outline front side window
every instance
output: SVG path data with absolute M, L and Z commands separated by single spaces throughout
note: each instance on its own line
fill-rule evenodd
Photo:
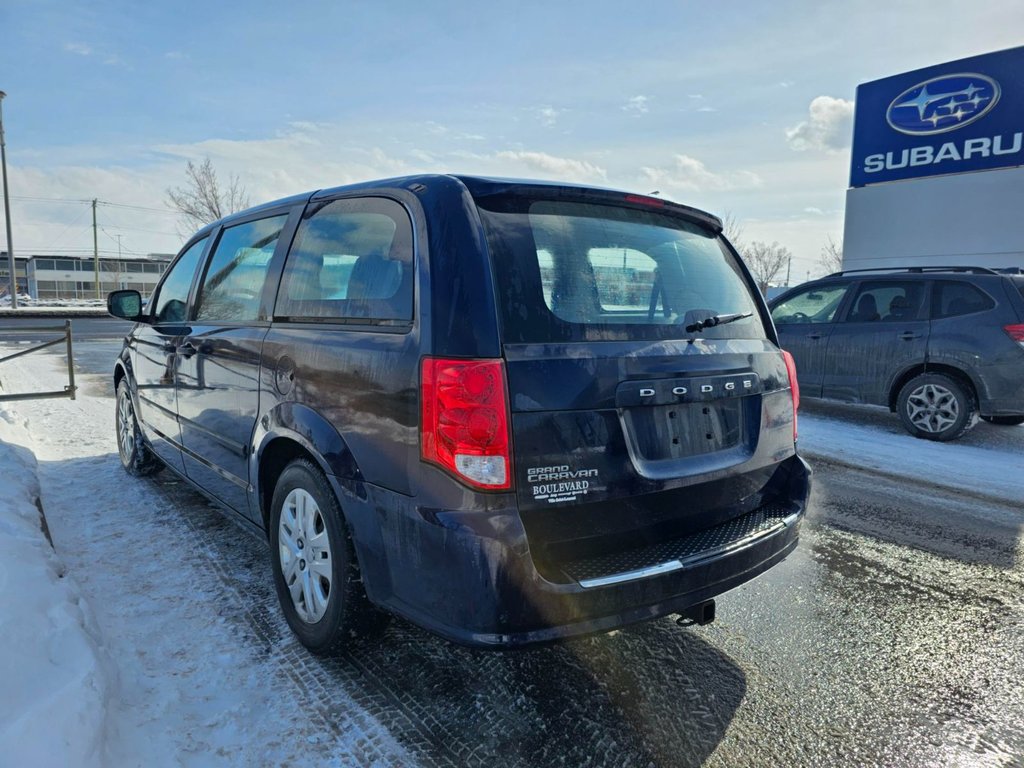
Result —
M 909 321 L 917 319 L 923 303 L 925 292 L 924 282 L 906 281 L 863 282 L 855 298 L 851 309 L 846 318 L 846 322 L 890 322 Z
M 706 329 L 703 335 L 712 338 L 764 338 L 764 330 L 755 300 L 737 261 L 712 231 L 670 211 L 646 210 L 608 203 L 539 199 L 523 195 L 500 195 L 482 197 L 476 201 L 485 226 L 503 318 L 503 334 L 507 342 L 532 342 L 592 340 L 668 339 L 688 337 L 687 326 L 714 315 L 751 314 L 735 322 Z
M 407 322 L 412 319 L 413 297 L 413 234 L 409 216 L 399 203 L 383 198 L 348 198 L 311 205 L 304 215 L 285 265 L 274 316 L 298 320 L 366 320 L 374 322 Z
M 224 230 L 210 259 L 199 293 L 196 320 L 210 322 L 246 322 L 256 320 L 269 265 L 287 218 L 286 214 L 232 226 Z
M 180 323 L 185 321 L 187 314 L 187 305 L 190 288 L 201 256 L 205 247 L 207 238 L 203 238 L 195 243 L 186 250 L 166 275 L 155 300 L 153 317 L 156 323 Z
M 778 325 L 806 323 L 831 323 L 847 291 L 848 284 L 830 284 L 806 289 L 777 304 L 772 311 L 773 321 Z

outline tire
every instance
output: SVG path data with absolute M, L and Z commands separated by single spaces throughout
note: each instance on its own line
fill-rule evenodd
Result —
M 1024 424 L 1024 416 L 980 416 L 981 419 L 991 424 L 1005 426 L 1015 426 Z
M 898 395 L 897 410 L 907 431 L 919 438 L 945 442 L 957 439 L 976 422 L 976 410 L 972 393 L 960 382 L 944 374 L 925 373 L 917 376 L 905 384 Z
M 273 496 L 269 522 L 271 558 L 276 590 L 287 622 L 302 644 L 315 654 L 326 655 L 337 652 L 357 639 L 380 636 L 390 617 L 372 606 L 363 587 L 350 533 L 344 521 L 338 501 L 325 476 L 312 462 L 306 459 L 297 459 L 289 464 L 279 477 Z
M 153 474 L 163 468 L 163 464 L 145 443 L 142 437 L 135 412 L 130 389 L 126 378 L 122 378 L 117 387 L 115 413 L 115 432 L 121 463 L 126 472 L 134 476 L 144 476 Z

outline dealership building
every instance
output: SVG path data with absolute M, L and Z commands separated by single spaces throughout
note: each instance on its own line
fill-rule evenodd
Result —
M 1024 46 L 929 67 L 860 85 L 857 90 L 850 181 L 846 202 L 843 267 L 849 269 L 919 266 L 980 266 L 994 268 L 1024 267 Z

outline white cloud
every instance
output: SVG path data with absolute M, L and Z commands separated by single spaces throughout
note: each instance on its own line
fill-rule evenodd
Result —
M 649 98 L 643 95 L 637 95 L 628 99 L 626 104 L 620 108 L 624 111 L 631 113 L 635 116 L 639 116 L 649 112 L 648 104 Z
M 500 151 L 495 154 L 495 158 L 505 161 L 510 161 L 515 164 L 560 180 L 584 182 L 607 181 L 607 173 L 605 169 L 587 161 L 555 156 L 546 153 L 533 151 Z
M 705 113 L 715 112 L 719 111 L 716 108 L 708 106 L 702 106 L 695 111 Z
M 800 123 L 792 128 L 786 130 L 786 138 L 789 145 L 794 151 L 804 151 L 810 149 L 832 152 L 845 148 L 850 143 L 854 105 L 853 101 L 827 96 L 818 96 L 809 104 L 809 119 Z
M 554 126 L 560 114 L 565 112 L 548 105 L 537 108 L 537 114 L 543 126 Z
M 676 154 L 670 167 L 642 167 L 643 178 L 655 187 L 661 189 L 665 188 L 692 192 L 703 191 L 727 191 L 756 188 L 762 186 L 762 179 L 754 172 L 743 170 L 720 173 L 711 172 L 700 160 L 684 154 Z
M 91 47 L 82 43 L 66 43 L 63 50 L 82 56 L 90 56 L 93 52 Z

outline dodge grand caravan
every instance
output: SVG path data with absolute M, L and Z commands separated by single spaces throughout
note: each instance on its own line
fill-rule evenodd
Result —
M 134 290 L 110 294 L 110 313 L 136 322 L 114 367 L 117 436 L 121 462 L 132 475 L 167 466 L 236 517 L 269 537 L 273 575 L 283 612 L 299 639 L 314 652 L 327 653 L 356 636 L 376 631 L 395 613 L 447 638 L 470 645 L 507 647 L 595 632 L 674 613 L 700 623 L 713 619 L 713 598 L 776 565 L 795 548 L 811 477 L 796 449 L 797 383 L 792 358 L 781 351 L 765 304 L 714 215 L 659 199 L 575 186 L 451 176 L 418 176 L 330 189 L 285 199 L 229 216 L 196 233 L 170 267 L 145 309 Z

